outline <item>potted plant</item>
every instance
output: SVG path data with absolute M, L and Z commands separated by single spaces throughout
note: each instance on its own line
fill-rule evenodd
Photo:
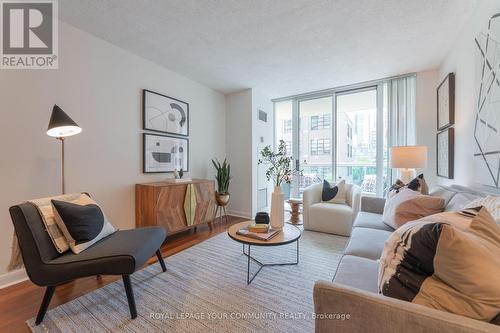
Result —
M 230 196 L 228 189 L 229 189 L 229 185 L 231 177 L 230 172 L 230 165 L 225 159 L 222 164 L 216 159 L 211 161 L 212 162 L 217 172 L 215 177 L 217 181 L 216 199 L 218 206 L 224 207 L 228 204 Z
M 281 189 L 282 183 L 291 184 L 293 174 L 302 174 L 302 172 L 298 170 L 294 170 L 292 167 L 294 161 L 293 157 L 287 155 L 285 140 L 280 140 L 277 151 L 272 151 L 270 146 L 266 146 L 260 153 L 261 157 L 258 161 L 258 164 L 263 164 L 268 165 L 266 176 L 268 180 L 273 182 L 274 190 L 272 194 L 271 207 L 271 226 L 275 229 L 281 229 L 284 224 L 284 195 Z

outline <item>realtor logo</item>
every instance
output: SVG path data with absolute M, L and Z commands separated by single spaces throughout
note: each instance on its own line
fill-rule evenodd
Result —
M 58 49 L 57 26 L 57 4 L 56 0 L 33 0 L 29 1 L 19 0 L 0 0 L 1 33 L 0 68 L 5 69 L 58 69 L 58 60 L 57 53 Z

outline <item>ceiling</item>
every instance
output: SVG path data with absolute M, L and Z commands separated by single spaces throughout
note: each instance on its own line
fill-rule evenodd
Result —
M 248 88 L 256 88 L 269 97 L 274 98 L 350 84 L 438 67 L 463 26 L 479 1 L 475 0 L 227 0 L 59 0 L 60 19 L 120 47 L 224 93 L 228 93 Z

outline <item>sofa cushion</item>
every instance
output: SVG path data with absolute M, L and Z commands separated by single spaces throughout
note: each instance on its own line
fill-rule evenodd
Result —
M 353 227 L 360 227 L 377 229 L 389 231 L 395 230 L 384 223 L 383 222 L 382 215 L 368 212 L 359 212 L 355 221 L 353 225 Z
M 374 293 L 378 293 L 377 284 L 378 269 L 379 265 L 378 261 L 360 257 L 348 255 L 343 256 L 339 265 L 333 281 L 342 284 Z
M 473 193 L 462 192 L 464 193 L 457 193 L 448 203 L 445 208 L 445 211 L 459 211 L 463 209 L 471 202 L 477 199 L 483 197 L 477 194 Z
M 388 239 L 392 232 L 383 230 L 359 227 L 353 229 L 351 237 L 344 253 L 347 255 L 357 256 L 369 259 L 375 260 L 379 259 L 382 253 L 384 246 L 385 241 Z
M 399 192 L 399 193 L 387 200 L 384 208 L 383 219 L 384 222 L 395 229 L 408 222 L 413 221 L 426 216 L 442 212 L 444 208 L 444 199 L 427 195 L 423 195 L 419 192 L 406 188 Z
M 309 217 L 308 230 L 312 230 L 345 236 L 349 236 L 352 228 L 353 212 L 352 208 L 350 206 L 343 204 L 326 203 L 322 202 L 311 205 L 308 213 Z
M 445 200 L 445 205 L 447 205 L 451 199 L 455 196 L 457 192 L 449 188 L 441 186 L 438 186 L 434 188 L 429 192 L 429 195 L 442 198 Z
M 500 276 L 500 229 L 486 209 L 481 207 L 457 212 L 448 212 L 434 215 L 408 224 L 396 230 L 387 242 L 380 262 L 379 289 L 384 295 L 404 300 L 479 320 L 491 321 L 500 311 L 500 290 L 494 277 Z
M 473 208 L 481 206 L 486 208 L 491 215 L 495 219 L 496 223 L 500 225 L 500 196 L 494 196 L 488 195 L 488 196 L 480 198 L 474 200 L 464 207 L 464 209 L 467 208 Z

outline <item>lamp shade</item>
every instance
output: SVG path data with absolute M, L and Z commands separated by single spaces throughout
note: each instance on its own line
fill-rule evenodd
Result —
M 427 167 L 427 146 L 397 146 L 390 148 L 390 168 L 413 169 L 419 169 Z
M 75 135 L 81 132 L 83 130 L 58 106 L 54 105 L 52 112 L 47 130 L 47 135 L 58 138 L 70 136 Z

